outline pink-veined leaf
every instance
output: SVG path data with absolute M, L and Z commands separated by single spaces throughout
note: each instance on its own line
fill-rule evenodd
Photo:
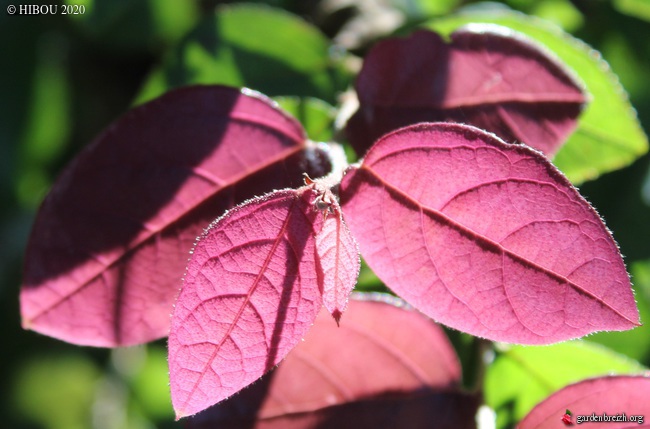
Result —
M 196 238 L 211 221 L 239 202 L 274 189 L 301 184 L 304 170 L 315 176 L 322 175 L 329 164 L 319 150 L 307 145 L 305 136 L 299 124 L 280 110 L 268 99 L 251 91 L 218 86 L 204 86 L 175 90 L 124 115 L 93 142 L 65 169 L 42 204 L 33 227 L 25 259 L 24 283 L 21 292 L 21 309 L 24 327 L 73 343 L 97 346 L 112 346 L 142 343 L 168 335 L 169 315 L 180 285 L 188 254 Z
M 518 424 L 517 429 L 550 429 L 566 427 L 561 420 L 567 409 L 571 412 L 571 422 L 581 428 L 596 428 L 627 429 L 650 428 L 650 399 L 650 377 L 641 375 L 630 375 L 628 376 L 610 376 L 585 380 L 568 386 L 556 392 L 540 403 Z M 579 416 L 586 416 L 603 419 L 601 421 L 586 421 L 578 422 Z M 605 421 L 606 416 L 618 416 L 615 420 Z
M 470 126 L 445 123 L 412 125 L 387 135 L 373 146 L 360 167 L 349 169 L 341 184 L 341 204 L 345 220 L 359 244 L 361 254 L 376 274 L 402 298 L 439 322 L 471 334 L 493 340 L 529 344 L 545 344 L 578 337 L 598 330 L 627 330 L 638 325 L 639 317 L 625 265 L 613 238 L 595 211 L 545 157 L 525 146 L 506 144 L 495 136 Z
M 170 380 L 173 405 L 179 418 L 194 414 L 230 396 L 256 380 L 277 365 L 304 336 L 314 321 L 322 304 L 324 276 L 316 237 L 323 228 L 324 216 L 314 202 L 321 194 L 308 185 L 297 190 L 276 191 L 266 196 L 251 200 L 230 211 L 212 224 L 195 246 L 173 315 L 169 343 Z
M 328 215 L 323 224 L 323 228 L 316 234 L 316 244 L 320 257 L 321 267 L 324 276 L 323 303 L 338 325 L 347 305 L 348 298 L 356 283 L 360 268 L 360 259 L 357 245 L 342 217 L 338 203 L 334 211 Z
M 338 326 L 341 317 L 347 306 L 348 297 L 356 284 L 360 269 L 360 259 L 357 244 L 343 220 L 339 204 L 331 189 L 330 184 L 326 181 L 314 181 L 307 177 L 306 181 L 313 191 L 312 205 L 323 212 L 324 218 L 322 228 L 316 232 L 316 244 L 320 265 L 319 269 L 323 276 L 323 304 L 335 320 Z
M 441 328 L 420 313 L 408 307 L 399 299 L 377 294 L 357 294 L 352 296 L 344 320 L 339 327 L 332 323 L 330 313 L 324 309 L 305 338 L 278 367 L 259 381 L 231 398 L 189 419 L 187 429 L 228 428 L 270 429 L 335 428 L 430 428 L 434 422 L 437 428 L 474 428 L 478 398 L 459 391 L 461 371 L 457 356 Z
M 444 121 L 466 123 L 491 131 L 510 143 L 523 142 L 549 155 L 554 154 L 577 125 L 576 120 L 586 100 L 582 87 L 558 61 L 525 37 L 505 28 L 483 24 L 469 26 L 453 33 L 449 44 L 434 32 L 424 30 L 415 32 L 407 38 L 393 38 L 377 43 L 366 57 L 356 83 L 360 107 L 348 123 L 346 131 L 351 142 L 358 154 L 363 155 L 376 139 L 388 132 L 418 122 Z

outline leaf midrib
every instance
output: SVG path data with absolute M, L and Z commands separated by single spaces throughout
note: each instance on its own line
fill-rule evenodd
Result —
M 188 209 L 178 213 L 172 220 L 158 228 L 151 229 L 147 227 L 149 234 L 145 235 L 138 241 L 134 242 L 114 259 L 105 265 L 95 274 L 91 276 L 86 280 L 79 283 L 77 287 L 69 293 L 62 296 L 50 306 L 31 316 L 28 320 L 32 322 L 51 311 L 89 286 L 105 272 L 119 263 L 132 253 L 163 232 L 171 228 L 179 222 L 182 218 L 213 197 L 223 190 L 236 184 L 245 178 L 252 175 L 288 158 L 304 149 L 304 145 L 301 144 L 291 148 L 291 150 L 284 151 L 265 163 L 258 164 L 254 170 L 246 170 L 241 173 L 211 192 L 201 199 Z M 198 174 L 197 177 L 203 177 Z
M 206 370 L 202 372 L 192 387 L 192 389 L 188 394 L 186 399 L 183 403 L 182 409 L 187 406 L 208 370 L 217 356 L 224 343 L 230 336 L 245 309 L 250 302 L 251 298 L 265 273 L 282 239 L 285 234 L 298 199 L 292 198 L 291 205 L 288 211 L 287 216 L 276 236 L 265 260 L 258 274 L 250 287 L 245 299 L 238 311 L 229 327 L 218 344 L 214 344 L 215 348 L 205 365 Z
M 420 103 L 401 104 L 395 101 L 386 101 L 378 100 L 369 104 L 373 107 L 405 109 L 424 109 L 447 110 L 469 107 L 498 106 L 509 103 L 516 103 L 533 105 L 542 103 L 547 104 L 575 104 L 582 105 L 587 101 L 582 94 L 552 93 L 522 93 L 518 94 L 504 93 L 495 93 L 493 94 L 486 94 L 460 97 L 456 97 L 450 100 L 443 100 L 439 103 L 420 104 Z
M 405 192 L 383 179 L 374 169 L 367 165 L 361 165 L 360 170 L 366 171 L 382 184 L 389 193 L 397 194 L 403 201 L 416 207 L 423 213 L 438 221 L 454 229 L 472 241 L 500 250 L 501 254 L 506 255 L 516 262 L 534 269 L 561 283 L 566 284 L 578 292 L 593 299 L 616 314 L 636 327 L 640 324 L 631 320 L 625 315 L 597 296 L 573 282 L 564 276 L 525 258 L 511 251 L 492 239 L 469 228 L 464 225 L 457 222 L 443 213 L 435 209 L 424 206 Z

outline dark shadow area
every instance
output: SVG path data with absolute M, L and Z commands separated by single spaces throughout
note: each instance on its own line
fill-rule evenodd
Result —
M 186 419 L 184 428 L 191 429 L 226 428 L 232 427 L 239 429 L 254 429 L 257 422 L 256 416 L 262 405 L 273 382 L 275 371 L 271 370 L 256 382 L 237 393 L 228 399 Z
M 445 100 L 449 75 L 450 50 L 441 37 L 432 32 L 419 31 L 409 37 L 384 41 L 382 45 L 376 45 L 367 57 L 355 85 L 361 105 L 347 123 L 345 133 L 358 156 L 362 157 L 378 138 L 395 129 L 420 122 L 428 122 L 440 120 L 440 112 L 432 106 L 440 106 Z M 426 104 L 420 106 L 416 100 L 426 100 Z
M 302 281 L 302 273 L 301 266 L 317 258 L 315 244 L 311 249 L 307 249 L 308 253 L 305 258 L 306 245 L 310 238 L 314 240 L 312 225 L 315 213 L 310 213 L 309 218 L 303 215 L 302 200 L 294 200 L 282 232 L 282 238 L 286 237 L 288 246 L 285 257 L 286 263 L 283 283 L 281 289 L 281 294 L 278 309 L 274 323 L 274 329 L 270 340 L 268 354 L 266 358 L 265 371 L 271 371 L 277 364 L 278 352 L 292 298 L 303 299 L 303 290 L 294 292 L 294 286 Z M 313 308 L 313 313 L 318 314 L 319 308 Z M 296 308 L 296 313 L 300 315 L 300 308 Z
M 555 153 L 576 125 L 585 101 L 578 86 L 563 69 L 534 45 L 521 40 L 488 33 L 454 33 L 450 45 L 435 33 L 419 31 L 404 39 L 385 41 L 370 52 L 357 84 L 361 106 L 349 121 L 346 132 L 358 155 L 362 156 L 379 137 L 396 129 L 420 122 L 456 122 L 469 124 L 493 133 L 509 143 L 525 143 L 548 154 Z M 545 79 L 554 98 L 547 101 L 532 82 L 536 79 Z M 415 59 L 410 58 L 419 55 L 423 58 Z
M 155 289 L 159 296 L 155 302 L 143 303 L 151 315 L 157 307 L 161 314 L 168 314 L 172 307 L 194 237 L 226 210 L 250 198 L 278 189 L 302 185 L 302 172 L 317 178 L 330 170 L 325 153 L 304 147 L 281 132 L 268 128 L 263 131 L 284 144 L 283 155 L 267 165 L 250 165 L 237 170 L 205 172 L 226 181 L 227 187 L 213 182 L 211 196 L 203 189 L 206 199 L 195 207 L 169 209 L 175 202 L 176 194 L 189 178 L 202 175 L 202 169 L 211 168 L 201 163 L 218 150 L 231 123 L 230 110 L 241 96 L 239 90 L 218 86 L 179 89 L 129 112 L 75 159 L 59 179 L 39 210 L 28 245 L 24 283 L 24 287 L 37 287 L 48 280 L 80 270 L 71 277 L 84 282 L 74 292 L 104 273 L 116 269 Z M 143 341 L 165 335 L 168 326 L 159 326 L 142 315 L 144 322 L 140 323 L 132 302 L 126 303 L 126 288 L 134 288 L 134 283 L 118 272 L 119 284 L 109 284 L 114 301 L 104 303 L 109 306 L 103 314 L 118 316 L 111 321 L 116 339 L 130 333 L 128 345 L 141 336 Z M 150 274 L 140 265 L 135 267 L 138 251 L 157 239 L 179 244 L 153 261 Z M 117 252 L 119 258 L 93 277 L 84 272 L 84 264 L 103 258 L 104 252 Z M 162 209 L 167 209 L 166 219 L 152 221 Z M 145 327 L 139 328 L 126 323 L 126 316 Z M 242 142 L 241 151 L 254 150 Z M 94 341 L 80 335 L 79 342 Z M 33 321 L 41 313 L 27 315 Z M 228 150 L 232 151 L 233 141 L 229 139 Z M 226 155 L 238 160 L 237 154 Z M 47 311 L 60 304 L 55 302 Z M 134 241 L 135 236 L 146 234 Z
M 186 429 L 228 429 L 279 428 L 348 429 L 392 429 L 397 428 L 420 429 L 476 429 L 476 413 L 481 402 L 480 396 L 453 390 L 442 390 L 422 389 L 411 391 L 385 392 L 375 396 L 360 398 L 354 401 L 315 410 L 311 412 L 290 412 L 276 417 L 256 419 L 257 412 L 273 382 L 273 371 L 263 377 L 260 381 L 227 400 L 189 419 L 186 424 Z
M 39 210 L 28 244 L 24 285 L 30 287 L 66 272 L 106 250 L 127 246 L 134 236 L 141 232 L 145 224 L 173 199 L 177 191 L 193 172 L 193 168 L 212 153 L 219 144 L 228 124 L 227 114 L 239 96 L 239 91 L 218 89 L 212 90 L 193 88 L 169 94 L 153 102 L 130 111 L 108 129 L 73 161 L 61 175 Z M 211 105 L 207 104 L 209 91 L 218 101 Z M 199 90 L 205 93 L 198 98 Z
M 222 87 L 193 87 L 173 92 L 152 103 L 129 112 L 71 163 L 42 205 L 36 220 L 29 244 L 25 285 L 29 287 L 66 272 L 105 250 L 125 247 L 163 207 L 173 201 L 178 190 L 189 177 L 195 176 L 194 168 L 217 149 L 229 124 L 228 111 L 240 95 L 238 91 Z M 237 182 L 222 188 L 211 197 L 164 228 L 178 230 L 178 226 L 204 216 L 211 220 L 221 215 L 224 210 L 247 199 L 276 189 L 301 185 L 303 171 L 316 178 L 327 172 L 329 165 L 325 153 L 316 153 L 317 162 L 313 163 L 304 149 L 296 151 L 275 162 L 251 172 Z M 297 144 L 278 133 L 278 139 L 286 141 L 287 149 Z M 176 99 L 172 108 L 165 108 L 164 103 Z M 211 213 L 205 213 L 209 206 Z

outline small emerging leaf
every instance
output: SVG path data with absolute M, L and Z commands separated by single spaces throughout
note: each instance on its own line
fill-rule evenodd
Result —
M 499 341 L 530 344 L 546 344 L 578 337 L 599 330 L 627 330 L 638 325 L 639 319 L 629 279 L 619 251 L 609 232 L 595 211 L 546 158 L 524 146 L 507 144 L 493 135 L 466 125 L 438 123 L 406 127 L 385 136 L 372 147 L 360 167 L 350 169 L 342 180 L 340 194 L 344 217 L 359 245 L 363 257 L 386 285 L 417 308 L 442 323 L 471 334 Z
M 323 279 L 323 304 L 331 314 L 338 325 L 347 305 L 348 298 L 357 281 L 360 269 L 360 260 L 358 248 L 355 241 L 343 220 L 338 201 L 326 184 L 308 180 L 313 191 L 312 205 L 322 211 L 324 218 L 322 226 L 316 233 L 316 245 L 319 258 L 319 269 L 322 273 Z
M 322 230 L 317 233 L 316 243 L 320 258 L 324 277 L 323 304 L 330 312 L 338 324 L 342 315 L 346 308 L 348 297 L 354 287 L 359 274 L 360 266 L 359 252 L 356 243 L 343 219 L 339 208 L 337 207 L 333 214 L 329 215 L 324 222 Z
M 466 123 L 491 131 L 510 143 L 522 142 L 552 156 L 576 126 L 576 120 L 586 99 L 581 86 L 561 64 L 531 41 L 503 27 L 491 26 L 472 26 L 454 32 L 448 45 L 438 34 L 428 31 L 418 31 L 404 39 L 388 39 L 377 44 L 365 58 L 363 68 L 355 84 L 361 107 L 350 120 L 346 130 L 351 142 L 358 154 L 362 155 L 376 139 L 388 132 L 404 126 L 420 122 L 444 121 Z

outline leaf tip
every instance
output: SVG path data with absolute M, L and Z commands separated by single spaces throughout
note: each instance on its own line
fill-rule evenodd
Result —
M 32 330 L 32 320 L 28 318 L 24 317 L 21 320 L 21 325 L 23 329 L 28 330 Z
M 175 414 L 175 421 L 178 421 L 187 417 L 189 417 L 192 415 L 197 413 L 195 412 L 191 412 L 185 409 L 182 409 L 174 408 Z
M 342 312 L 338 309 L 336 309 L 331 312 L 331 313 L 338 327 L 340 327 L 340 321 L 342 314 Z

